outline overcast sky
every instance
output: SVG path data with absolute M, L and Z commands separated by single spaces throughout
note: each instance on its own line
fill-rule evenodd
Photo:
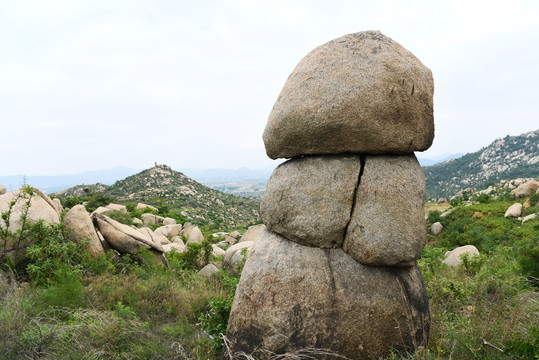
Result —
M 539 1 L 360 1 L 254 1 L 160 1 L 0 0 L 0 175 L 57 175 L 122 166 L 147 169 L 156 162 L 168 164 L 174 168 L 263 168 L 275 164 L 266 157 L 261 136 L 270 111 L 286 79 L 297 63 L 316 46 L 343 35 L 364 30 L 380 30 L 412 52 L 433 72 L 435 83 L 434 101 L 436 136 L 431 150 L 417 156 L 429 158 L 445 153 L 470 153 L 507 134 L 515 135 L 539 129 Z

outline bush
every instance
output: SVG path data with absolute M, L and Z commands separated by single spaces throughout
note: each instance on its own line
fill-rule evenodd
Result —
M 123 224 L 128 225 L 130 226 L 134 224 L 133 219 L 129 214 L 119 210 L 115 210 L 107 213 L 106 215 L 111 218 Z
M 427 219 L 428 223 L 432 224 L 440 221 L 441 217 L 441 212 L 437 210 L 432 210 L 434 211 L 429 211 Z
M 488 203 L 491 199 L 491 198 L 488 194 L 482 193 L 475 199 L 480 203 L 485 204 L 483 203 Z
M 83 247 L 84 243 L 76 243 L 69 241 L 66 237 L 65 229 L 63 224 L 59 224 L 46 225 L 41 221 L 31 226 L 30 233 L 33 242 L 27 249 L 27 253 L 26 257 L 27 261 L 26 270 L 29 279 L 38 284 L 49 284 L 54 280 L 58 280 L 58 274 L 63 275 L 66 271 L 71 274 L 78 275 L 82 272 L 82 263 L 90 256 Z

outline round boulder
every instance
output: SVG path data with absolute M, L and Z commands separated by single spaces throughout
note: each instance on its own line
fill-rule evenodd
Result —
M 198 272 L 198 275 L 202 276 L 206 278 L 210 278 L 215 274 L 219 272 L 219 269 L 213 264 L 209 264 L 204 267 Z
M 65 227 L 68 232 L 67 236 L 69 240 L 78 243 L 84 240 L 88 239 L 89 241 L 85 248 L 94 256 L 97 256 L 103 254 L 105 250 L 104 249 L 102 243 L 97 234 L 90 216 L 83 205 L 75 205 L 67 212 L 63 219 Z
M 7 190 L 6 192 L 6 187 L 2 184 L 0 184 L 0 195 L 2 195 L 6 194 Z
M 358 183 L 361 166 L 360 156 L 346 155 L 338 156 L 311 156 L 290 160 L 278 166 L 272 174 L 267 184 L 260 206 L 261 217 L 268 230 L 278 233 L 292 241 L 305 245 L 326 248 L 341 247 L 346 229 L 349 222 L 354 199 L 355 190 Z
M 223 262 L 223 268 L 235 268 L 239 262 L 243 261 L 243 256 L 241 253 L 244 248 L 250 249 L 254 243 L 247 241 L 245 242 L 237 243 L 226 250 L 224 255 Z
M 232 354 L 244 352 L 257 358 L 255 351 L 260 351 L 278 354 L 309 348 L 321 348 L 330 350 L 351 359 L 375 359 L 388 357 L 390 348 L 398 350 L 411 351 L 426 344 L 429 328 L 428 300 L 422 276 L 417 266 L 399 269 L 365 266 L 357 262 L 340 249 L 323 249 L 300 245 L 264 229 L 251 250 L 240 279 L 231 311 L 226 335 L 230 342 Z
M 364 167 L 356 194 L 354 207 L 343 245 L 343 249 L 357 261 L 365 265 L 378 266 L 412 266 L 420 257 L 426 242 L 426 225 L 424 215 L 425 177 L 414 154 L 403 156 L 366 156 L 364 160 Z
M 191 243 L 195 243 L 202 244 L 204 237 L 200 229 L 196 226 L 191 230 L 187 242 L 187 244 Z
M 10 206 L 13 201 L 9 222 L 9 231 L 14 232 L 22 228 L 22 222 L 21 218 L 25 212 L 25 208 L 29 203 L 29 206 L 26 217 L 26 221 L 30 223 L 35 223 L 42 219 L 45 224 L 56 224 L 60 223 L 60 216 L 53 201 L 46 195 L 37 188 L 29 187 L 17 190 L 0 195 L 0 215 L 10 210 Z M 0 217 L 0 225 L 5 226 L 4 220 Z
M 260 224 L 256 225 L 250 226 L 241 238 L 239 242 L 250 241 L 255 241 L 258 237 L 262 231 L 262 230 L 266 228 L 267 227 L 263 224 Z
M 411 53 L 396 42 L 378 31 L 365 31 L 344 36 L 317 47 L 301 60 L 287 80 L 271 112 L 263 136 L 267 154 L 272 159 L 293 157 L 310 154 L 362 153 L 379 154 L 383 153 L 402 154 L 429 149 L 434 137 L 433 104 L 434 85 L 431 71 Z
M 447 265 L 454 267 L 458 266 L 462 263 L 461 254 L 467 253 L 471 257 L 476 255 L 480 255 L 479 251 L 475 246 L 471 245 L 464 245 L 466 246 L 458 247 L 451 251 L 446 252 L 444 256 L 444 260 L 441 262 Z
M 509 207 L 504 215 L 504 217 L 513 217 L 517 218 L 521 216 L 522 212 L 522 209 L 523 205 L 519 203 L 515 203 Z
M 224 250 L 215 244 L 212 244 L 212 252 L 214 256 L 224 256 L 225 254 L 225 250 Z
M 517 197 L 529 196 L 533 194 L 537 191 L 539 190 L 539 182 L 535 180 L 530 180 L 518 186 L 518 187 L 511 191 L 511 194 Z
M 440 222 L 436 222 L 431 225 L 431 231 L 434 235 L 438 235 L 442 232 L 443 228 L 443 226 Z

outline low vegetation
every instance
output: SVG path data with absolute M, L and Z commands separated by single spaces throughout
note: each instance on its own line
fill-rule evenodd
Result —
M 222 357 L 223 337 L 239 276 L 222 270 L 210 280 L 195 274 L 203 265 L 214 260 L 207 255 L 208 240 L 202 245 L 192 245 L 189 253 L 171 253 L 167 255 L 170 267 L 152 265 L 152 261 L 137 262 L 130 256 L 121 257 L 112 251 L 93 259 L 78 245 L 67 241 L 64 227 L 38 224 L 25 227 L 19 234 L 25 239 L 23 253 L 16 257 L 3 256 L 0 264 L 0 359 L 218 359 Z M 504 212 L 514 202 L 527 202 L 524 215 L 539 212 L 538 195 L 523 199 L 511 199 L 507 192 L 501 191 L 494 196 L 469 196 L 453 199 L 450 214 L 442 215 L 445 208 L 431 207 L 426 225 L 439 221 L 445 226 L 440 235 L 428 234 L 428 243 L 419 264 L 423 272 L 431 308 L 430 341 L 427 348 L 419 348 L 412 354 L 391 353 L 390 359 L 539 359 L 539 221 L 535 219 L 524 223 L 514 218 L 504 218 Z M 462 267 L 453 268 L 442 263 L 445 251 L 470 243 L 480 250 L 481 256 L 464 258 Z M 0 242 L 7 236 L 15 236 L 2 227 Z M 288 358 L 308 358 L 316 355 L 305 353 Z M 143 250 L 139 255 L 143 258 L 152 256 Z M 173 215 L 160 207 L 161 213 Z M 124 215 L 117 214 L 125 223 Z

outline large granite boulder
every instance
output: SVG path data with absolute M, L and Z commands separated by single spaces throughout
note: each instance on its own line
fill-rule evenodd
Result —
M 426 242 L 426 226 L 424 216 L 425 177 L 416 158 L 413 154 L 404 156 L 366 156 L 364 168 L 356 194 L 354 208 L 342 248 L 356 260 L 365 265 L 384 266 L 412 266 L 419 259 Z
M 105 207 L 113 211 L 120 211 L 126 213 L 127 213 L 127 209 L 125 205 L 111 203 L 105 206 Z
M 126 225 L 120 223 L 104 215 L 98 214 L 94 214 L 93 217 L 94 223 L 110 246 L 121 254 L 128 254 L 136 256 L 140 247 L 143 247 L 153 252 L 157 258 L 161 257 L 164 250 L 160 243 L 155 242 L 148 236 Z
M 442 232 L 443 228 L 443 226 L 440 222 L 436 222 L 431 225 L 431 231 L 433 235 L 438 235 Z
M 191 229 L 191 230 L 188 237 L 187 244 L 192 243 L 202 244 L 204 237 L 200 229 L 196 226 Z
M 377 359 L 389 355 L 389 348 L 411 351 L 426 344 L 429 328 L 429 315 L 426 291 L 421 273 L 416 265 L 401 269 L 365 266 L 357 262 L 341 249 L 323 249 L 299 245 L 265 229 L 251 249 L 237 289 L 226 334 L 231 343 L 232 353 L 242 351 L 250 354 L 259 349 L 277 354 L 308 348 L 321 348 L 328 349 L 351 359 Z
M 377 31 L 365 31 L 344 36 L 317 47 L 300 61 L 286 82 L 271 112 L 263 136 L 267 154 L 271 159 L 288 158 L 309 154 L 363 153 L 378 154 L 383 153 L 402 154 L 425 150 L 430 147 L 434 136 L 433 107 L 433 80 L 431 72 L 412 54 L 396 42 Z
M 255 241 L 266 226 L 263 224 L 257 224 L 259 225 L 254 225 L 249 227 L 240 239 L 239 242 L 251 241 Z
M 475 256 L 479 256 L 480 254 L 478 250 L 475 246 L 471 245 L 466 245 L 454 249 L 445 253 L 443 263 L 450 266 L 455 267 L 459 266 L 462 262 L 461 256 L 466 253 L 471 257 Z
M 35 223 L 42 219 L 45 224 L 56 224 L 60 223 L 60 216 L 53 201 L 39 189 L 30 187 L 31 188 L 17 190 L 0 195 L 0 215 L 10 210 L 10 204 L 14 202 L 11 208 L 11 213 L 9 219 L 9 231 L 14 232 L 22 228 L 22 220 L 23 216 L 26 211 L 26 206 L 29 205 L 26 215 L 26 222 L 29 224 Z M 0 217 L 0 226 L 5 227 L 5 221 Z
M 160 224 L 163 222 L 164 218 L 164 217 L 158 215 L 146 213 L 147 214 L 142 214 L 141 217 L 142 220 L 144 225 L 156 224 Z
M 361 168 L 361 161 L 359 156 L 312 156 L 290 160 L 278 166 L 274 171 L 268 182 L 261 202 L 260 211 L 262 220 L 268 229 L 300 244 L 325 248 L 341 247 L 350 217 Z
M 90 216 L 83 205 L 75 205 L 67 212 L 63 219 L 65 227 L 68 232 L 68 240 L 78 243 L 82 242 L 80 241 L 89 240 L 85 247 L 89 251 L 92 256 L 98 256 L 104 253 L 104 248 L 102 243 L 97 234 Z
M 180 233 L 180 236 L 183 236 L 188 239 L 191 233 L 195 228 L 196 226 L 191 223 L 187 222 L 183 224 L 183 228 Z
M 521 216 L 522 212 L 523 205 L 519 203 L 515 203 L 509 207 L 506 211 L 504 215 L 504 217 L 513 217 L 517 218 Z
M 517 197 L 529 196 L 535 193 L 539 188 L 539 182 L 533 179 L 519 185 L 518 187 L 511 191 L 511 194 Z
M 234 245 L 228 248 L 225 252 L 222 263 L 224 268 L 228 268 L 233 269 L 237 267 L 239 263 L 241 263 L 243 259 L 242 250 L 245 249 L 249 249 L 253 246 L 254 242 L 250 241 L 244 241 L 246 242 L 241 242 Z

